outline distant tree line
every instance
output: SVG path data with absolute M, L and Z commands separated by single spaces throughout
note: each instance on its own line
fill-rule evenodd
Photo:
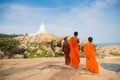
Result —
M 11 38 L 15 37 L 22 36 L 22 34 L 4 34 L 0 33 L 0 38 Z

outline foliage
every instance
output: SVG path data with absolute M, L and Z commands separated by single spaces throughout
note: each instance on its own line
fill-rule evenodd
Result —
M 42 52 L 42 54 L 39 54 L 35 52 L 31 52 L 30 50 L 29 54 L 30 53 L 28 56 L 28 58 L 37 58 L 42 57 L 46 57 L 47 52 L 45 51 Z
M 44 43 L 39 43 L 33 42 L 35 43 L 30 43 L 32 44 L 28 45 L 36 48 L 40 48 L 38 49 L 43 51 L 41 52 L 43 53 L 39 54 L 35 52 L 30 50 L 29 47 L 28 47 L 26 51 L 30 53 L 31 54 L 27 56 L 30 58 L 33 58 L 46 57 L 47 53 L 47 50 L 44 49 L 43 44 Z
M 118 52 L 114 52 L 110 51 L 110 53 L 108 53 L 114 56 L 120 56 L 120 53 Z
M 54 38 L 51 42 L 52 44 L 56 43 L 56 40 Z
M 100 48 L 96 48 L 96 50 L 103 50 Z
M 19 44 L 20 43 L 16 40 L 11 38 L 0 38 L 0 50 L 3 51 L 8 51 L 13 48 L 17 47 Z
M 41 50 L 46 50 L 43 48 L 43 44 L 41 43 L 39 43 L 38 48 Z
M 100 58 L 104 58 L 106 56 L 105 53 L 96 52 L 96 57 Z
M 32 42 L 34 43 L 30 43 L 29 48 L 31 46 L 37 48 L 37 47 L 41 50 L 45 49 L 43 47 L 44 44 L 42 43 Z
M 43 55 L 39 54 L 35 53 L 37 52 L 30 52 L 30 55 L 27 57 L 31 58 L 35 58 L 44 57 L 46 55 L 41 54 Z
M 11 38 L 16 37 L 21 35 L 13 34 L 1 34 L 0 32 L 0 38 Z
M 15 54 L 16 54 L 23 51 L 23 50 L 20 50 L 16 47 L 19 45 L 19 41 L 16 40 L 11 38 L 0 38 L 0 51 L 3 51 L 4 55 L 3 57 L 8 56 L 8 58 L 12 58 L 14 55 Z M 24 50 L 24 51 L 25 51 L 26 50 Z
M 81 58 L 85 58 L 86 57 L 84 52 L 80 50 L 80 56 Z
M 51 48 L 55 53 L 55 46 L 56 40 L 52 40 L 51 43 Z

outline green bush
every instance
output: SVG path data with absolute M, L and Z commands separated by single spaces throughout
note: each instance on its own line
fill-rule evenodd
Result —
M 16 40 L 11 38 L 0 38 L 0 50 L 3 51 L 8 51 L 12 49 L 13 48 L 17 47 L 19 45 L 19 41 Z
M 80 56 L 81 58 L 85 58 L 86 57 L 84 52 L 80 50 Z
M 37 53 L 33 51 L 30 51 L 29 47 L 26 49 L 26 51 L 30 53 L 28 56 L 29 58 L 33 58 L 46 57 L 47 53 L 47 50 L 44 49 L 43 44 L 44 43 L 37 43 L 33 42 L 35 43 L 30 43 L 30 45 L 29 46 L 32 46 L 36 48 L 38 47 L 41 51 L 42 49 L 42 53 L 40 54 Z
M 97 58 L 102 58 L 106 57 L 105 53 L 101 53 L 97 52 L 95 53 Z
M 46 57 L 47 51 L 43 51 L 42 54 L 38 54 L 35 52 L 29 52 L 30 54 L 29 53 L 28 58 L 35 58 Z
M 54 38 L 51 42 L 51 48 L 55 53 L 55 46 L 56 40 Z
M 22 35 L 12 34 L 4 34 L 0 33 L 0 38 L 11 38 L 19 36 L 20 36 Z
M 41 50 L 45 49 L 43 47 L 43 43 L 32 42 L 34 43 L 30 43 L 29 48 L 31 46 L 37 48 L 37 47 Z
M 120 56 L 120 53 L 118 52 L 114 52 L 110 51 L 110 53 L 108 53 L 114 56 Z

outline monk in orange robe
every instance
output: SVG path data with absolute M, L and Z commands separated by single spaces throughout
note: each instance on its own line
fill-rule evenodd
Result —
M 93 39 L 94 38 L 90 37 L 88 39 L 89 42 L 84 45 L 83 51 L 85 52 L 86 58 L 86 70 L 89 71 L 93 72 L 94 73 L 98 73 L 98 63 L 96 62 L 95 51 L 95 47 L 92 43 Z
M 70 65 L 76 68 L 78 68 L 80 62 L 79 55 L 79 41 L 78 40 L 80 39 L 77 38 L 78 34 L 78 32 L 74 32 L 74 36 L 73 36 L 69 39 L 70 51 Z

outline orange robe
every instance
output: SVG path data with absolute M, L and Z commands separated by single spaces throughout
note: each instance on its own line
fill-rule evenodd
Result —
M 74 37 L 71 37 L 69 41 L 70 49 L 70 65 L 76 68 L 78 68 L 80 62 L 79 55 L 79 46 L 78 39 Z
M 95 52 L 95 48 L 93 44 L 92 43 L 89 43 L 85 44 L 83 49 L 86 55 L 86 70 L 90 70 L 95 73 L 98 73 L 98 63 L 96 61 Z

